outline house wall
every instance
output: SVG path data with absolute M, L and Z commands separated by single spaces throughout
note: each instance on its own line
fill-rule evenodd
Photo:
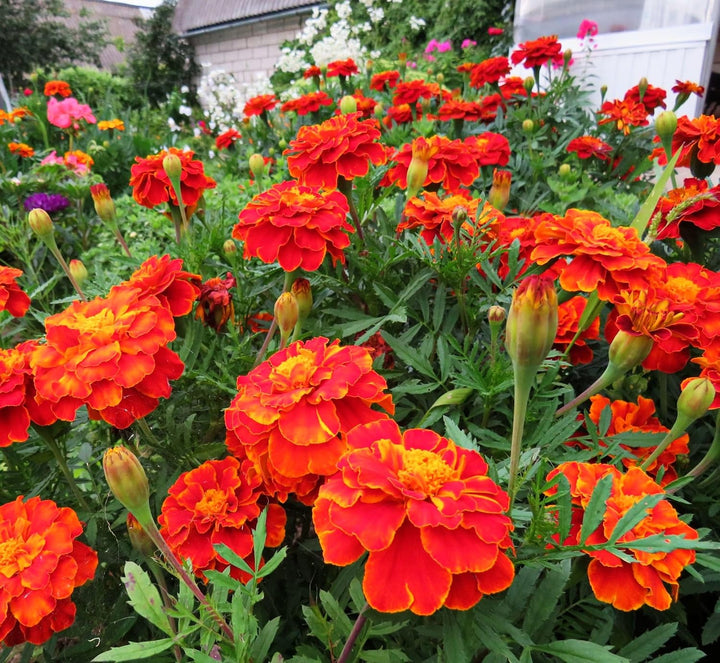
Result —
M 196 48 L 196 60 L 207 70 L 222 69 L 232 74 L 240 85 L 253 83 L 262 75 L 270 75 L 280 55 L 280 47 L 285 40 L 293 39 L 302 28 L 305 20 L 310 13 L 302 13 L 248 22 L 234 27 L 187 36 Z

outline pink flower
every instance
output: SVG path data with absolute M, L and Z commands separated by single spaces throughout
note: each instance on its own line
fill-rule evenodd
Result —
M 64 165 L 64 160 L 58 156 L 55 150 L 54 150 L 49 154 L 41 161 L 40 165 L 46 165 L 50 164 L 55 165 Z
M 580 24 L 577 35 L 577 39 L 585 39 L 587 36 L 592 37 L 598 34 L 598 26 L 596 22 L 586 19 L 584 19 Z
M 89 123 L 96 123 L 96 119 L 88 105 L 79 103 L 73 96 L 60 101 L 53 97 L 48 98 L 47 113 L 48 121 L 55 126 L 66 129 L 73 125 L 78 129 L 77 121 L 82 119 Z
M 477 45 L 477 42 L 473 40 L 469 39 L 465 39 L 461 44 L 461 49 L 465 50 L 464 49 L 472 47 Z
M 452 44 L 450 40 L 443 42 L 437 44 L 437 49 L 439 53 L 447 52 L 451 50 L 452 48 Z
M 33 94 L 33 90 L 29 88 L 25 88 L 23 91 L 24 96 L 30 96 Z
M 427 54 L 431 53 L 438 48 L 438 44 L 437 40 L 433 39 L 431 39 L 429 43 L 427 45 L 424 52 Z
M 489 27 L 487 33 L 488 31 L 488 35 L 493 36 L 501 35 L 504 32 L 502 28 L 493 27 Z

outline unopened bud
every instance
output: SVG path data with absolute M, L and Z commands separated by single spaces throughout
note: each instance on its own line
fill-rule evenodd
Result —
M 429 162 L 432 153 L 432 149 L 429 143 L 423 138 L 419 137 L 413 141 L 412 148 L 412 158 L 408 167 L 407 178 L 407 197 L 408 199 L 417 195 L 424 185 L 428 174 Z
M 441 72 L 439 72 L 436 76 L 436 81 L 439 83 L 437 84 L 442 84 L 444 81 L 444 74 Z
M 231 256 L 237 252 L 237 245 L 233 239 L 227 239 L 223 245 L 223 251 L 226 256 Z
M 660 137 L 664 145 L 666 141 L 671 141 L 677 127 L 677 115 L 672 111 L 666 110 L 659 114 L 655 122 L 655 127 L 657 135 Z
M 87 280 L 88 276 L 88 271 L 83 262 L 78 259 L 73 259 L 69 261 L 69 268 L 70 272 L 78 285 L 82 286 L 83 283 Z
M 502 307 L 498 305 L 494 305 L 489 308 L 488 313 L 488 321 L 491 326 L 496 325 L 501 325 L 506 320 L 507 314 L 506 310 Z
M 691 422 L 703 416 L 708 410 L 715 399 L 716 391 L 713 384 L 709 379 L 700 377 L 687 379 L 682 384 L 682 390 L 677 402 L 677 408 L 678 416 L 684 416 Z
M 535 79 L 531 76 L 529 76 L 525 78 L 523 82 L 523 86 L 527 93 L 529 94 L 531 93 L 533 89 L 535 84 Z
M 46 211 L 40 208 L 33 208 L 28 215 L 28 224 L 35 234 L 42 239 L 48 239 L 53 237 L 54 229 L 52 220 Z
M 139 460 L 131 450 L 123 446 L 118 446 L 106 450 L 103 459 L 103 468 L 106 480 L 113 494 L 138 520 L 144 526 L 148 519 L 152 519 L 149 507 L 149 486 L 147 476 Z
M 506 206 L 509 200 L 510 194 L 511 179 L 512 175 L 510 171 L 494 169 L 493 174 L 493 180 L 491 188 L 488 194 L 488 202 L 498 210 L 502 211 Z
M 384 108 L 384 104 L 381 102 L 379 102 L 375 104 L 373 112 L 374 116 L 379 119 L 383 117 L 385 112 Z
M 568 65 L 572 59 L 573 53 L 571 49 L 566 49 L 563 54 L 563 60 L 565 65 Z
M 347 95 L 341 98 L 339 106 L 342 113 L 346 115 L 357 111 L 357 101 L 353 96 Z
M 250 170 L 253 175 L 255 179 L 257 179 L 263 176 L 265 171 L 265 163 L 264 159 L 262 155 L 258 153 L 253 153 L 249 158 L 248 162 Z
M 639 99 L 641 103 L 643 99 L 649 85 L 648 79 L 646 77 L 642 77 L 639 82 L 638 85 Z
M 287 291 L 282 293 L 276 301 L 274 308 L 274 314 L 276 322 L 281 334 L 281 348 L 285 346 L 297 323 L 299 318 L 299 308 L 297 299 L 293 293 Z
M 641 335 L 632 335 L 622 330 L 621 329 L 613 339 L 609 347 L 609 362 L 616 372 L 624 373 L 634 368 L 647 358 L 653 346 L 653 340 L 649 336 Z
M 182 172 L 182 163 L 180 159 L 176 154 L 170 153 L 163 158 L 162 165 L 164 170 L 172 182 L 175 178 L 180 179 Z
M 514 292 L 506 326 L 506 348 L 515 369 L 529 369 L 535 371 L 546 357 L 556 337 L 558 325 L 558 301 L 552 278 L 540 275 L 531 275 L 523 280 Z
M 568 176 L 571 172 L 571 166 L 568 164 L 561 164 L 559 168 L 558 167 L 558 172 L 559 176 L 564 177 Z
M 525 119 L 522 123 L 522 130 L 526 133 L 530 133 L 534 131 L 535 125 L 535 124 L 532 119 Z
M 311 287 L 309 280 L 305 278 L 298 278 L 292 283 L 291 292 L 295 297 L 298 307 L 298 317 L 301 323 L 308 317 L 312 308 L 313 302 Z
M 96 212 L 99 218 L 106 223 L 114 224 L 116 217 L 116 209 L 108 188 L 104 183 L 101 183 L 90 186 L 90 190 Z
M 131 544 L 135 550 L 145 557 L 152 557 L 157 548 L 149 536 L 132 513 L 128 513 L 126 521 L 126 526 Z

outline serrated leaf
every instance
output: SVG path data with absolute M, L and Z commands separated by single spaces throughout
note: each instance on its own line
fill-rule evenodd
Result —
M 217 659 L 212 658 L 212 657 L 205 653 L 194 649 L 189 649 L 183 648 L 183 654 L 187 656 L 192 660 L 198 663 L 217 663 Z
M 270 648 L 279 628 L 280 621 L 280 617 L 278 616 L 266 623 L 257 635 L 250 649 L 250 659 L 254 661 L 265 661 Z
M 720 612 L 714 612 L 708 619 L 703 627 L 701 641 L 703 645 L 709 645 L 716 641 L 720 636 Z M 719 608 L 716 604 L 716 610 Z
M 677 632 L 678 627 L 677 623 L 669 623 L 657 627 L 636 637 L 618 652 L 618 655 L 625 656 L 632 663 L 640 663 L 657 651 Z
M 322 605 L 327 615 L 331 618 L 333 627 L 339 634 L 345 638 L 349 635 L 352 628 L 352 623 L 350 619 L 344 611 L 335 597 L 327 591 L 321 590 L 319 596 Z
M 612 488 L 613 478 L 613 474 L 608 474 L 598 481 L 594 489 L 591 497 L 585 510 L 581 527 L 580 538 L 580 545 L 584 544 L 588 536 L 596 530 L 601 523 L 606 513 L 607 507 L 607 501 L 610 495 Z
M 257 571 L 257 577 L 260 578 L 268 576 L 283 562 L 287 555 L 287 547 L 283 547 L 275 552 L 271 558 Z
M 558 641 L 544 645 L 537 645 L 533 647 L 533 650 L 550 654 L 560 661 L 567 663 L 628 663 L 629 659 L 612 653 L 609 646 L 604 646 L 591 642 L 573 639 L 567 639 Z
M 240 569 L 250 575 L 254 577 L 254 572 L 247 562 L 225 544 L 219 543 L 213 546 L 216 551 L 220 554 L 220 556 L 230 564 Z
M 411 660 L 399 649 L 383 649 L 381 650 L 369 650 L 361 652 L 359 656 L 360 660 L 365 661 L 368 663 L 404 663 Z
M 523 630 L 533 639 L 553 612 L 562 593 L 570 574 L 570 565 L 569 560 L 563 560 L 563 562 L 545 571 L 543 579 L 537 587 L 537 591 L 533 594 L 527 607 L 523 624 Z
M 477 451 L 478 449 L 478 445 L 473 438 L 462 430 L 453 420 L 446 416 L 443 416 L 443 421 L 445 428 L 446 436 L 456 444 L 456 445 L 466 449 Z
M 148 574 L 136 563 L 129 561 L 124 565 L 124 575 L 122 579 L 131 604 L 135 611 L 165 633 L 169 635 L 174 635 L 167 616 L 164 610 L 164 606 L 158 590 L 152 582 Z
M 360 612 L 366 604 L 366 600 L 362 588 L 362 584 L 358 578 L 353 578 L 350 583 L 349 588 L 349 592 L 353 606 L 356 612 Z
M 692 648 L 684 648 L 660 656 L 649 662 L 651 663 L 693 663 L 702 659 L 706 658 L 706 654 L 700 650 L 694 647 Z
M 120 647 L 115 647 L 93 658 L 91 663 L 109 662 L 118 663 L 128 661 L 134 661 L 148 658 L 171 648 L 176 641 L 172 638 L 167 638 L 159 640 L 148 641 L 137 643 L 133 643 Z

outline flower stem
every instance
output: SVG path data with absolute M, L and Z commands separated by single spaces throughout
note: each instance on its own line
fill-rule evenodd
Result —
M 367 619 L 365 613 L 369 606 L 367 601 L 360 611 L 346 642 L 340 655 L 336 662 L 337 663 L 346 663 L 350 656 L 353 647 Z
M 615 370 L 609 365 L 605 370 L 601 376 L 584 391 L 568 403 L 557 410 L 555 416 L 558 417 L 580 404 L 620 377 L 624 373 Z
M 646 458 L 640 466 L 640 469 L 646 471 L 650 466 L 665 450 L 673 441 L 682 436 L 687 428 L 688 422 L 685 418 L 678 418 L 671 429 L 657 446 L 653 452 Z
M 513 423 L 511 442 L 508 491 L 510 498 L 510 512 L 515 497 L 517 477 L 519 466 L 526 413 L 532 381 L 519 374 L 516 378 L 514 388 L 514 400 Z
M 177 635 L 177 631 L 176 620 L 170 613 L 173 607 L 170 599 L 166 581 L 160 566 L 150 558 L 145 559 L 155 579 L 158 584 L 170 627 L 174 635 Z M 173 652 L 177 663 L 182 663 L 182 652 L 179 645 L 175 644 L 173 647 Z
M 686 476 L 689 477 L 696 478 L 705 472 L 710 467 L 720 459 L 720 410 L 718 410 L 714 437 L 712 444 L 703 458 L 697 465 L 688 472 Z
M 359 239 L 364 242 L 364 237 L 359 216 L 352 195 L 352 184 L 351 180 L 348 180 L 341 176 L 338 177 L 338 189 L 345 197 L 348 203 L 350 214 L 357 232 Z

